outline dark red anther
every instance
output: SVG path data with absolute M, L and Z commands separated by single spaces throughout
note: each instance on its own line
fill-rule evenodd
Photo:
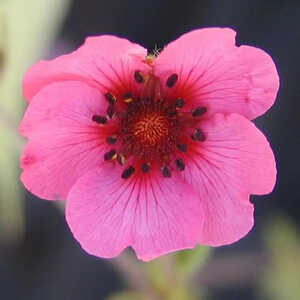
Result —
M 178 79 L 178 75 L 175 73 L 171 75 L 170 75 L 167 80 L 166 82 L 166 86 L 170 88 L 172 88 L 176 83 Z
M 166 113 L 168 117 L 173 117 L 177 115 L 177 114 L 176 110 L 171 109 L 166 112 L 168 113 Z
M 175 162 L 176 166 L 179 171 L 183 171 L 185 169 L 185 165 L 182 159 L 180 158 L 181 159 L 176 159 Z
M 128 167 L 122 172 L 121 176 L 123 179 L 127 179 L 133 174 L 135 170 L 134 167 L 130 166 Z
M 141 165 L 141 171 L 144 173 L 146 173 L 150 171 L 150 166 L 148 164 L 144 163 Z
M 108 117 L 111 119 L 113 117 L 114 113 L 114 109 L 113 105 L 109 105 L 106 112 Z
M 182 152 L 186 152 L 187 150 L 187 145 L 183 143 L 179 144 L 176 145 L 176 146 L 179 151 Z
M 129 92 L 127 92 L 123 94 L 123 98 L 125 103 L 127 103 L 127 104 L 132 102 L 133 100 L 132 94 Z
M 179 98 L 175 100 L 175 106 L 178 108 L 182 108 L 184 105 L 184 100 L 180 98 Z
M 127 99 L 132 98 L 132 94 L 129 92 L 127 92 L 123 94 L 123 99 Z
M 200 129 L 196 128 L 195 130 L 194 128 L 193 134 L 192 132 L 191 138 L 196 141 L 204 141 L 205 139 L 205 137 L 203 133 Z
M 143 83 L 144 80 L 142 74 L 141 76 L 140 70 L 139 72 L 138 70 L 134 72 L 134 79 L 135 79 L 137 83 Z
M 149 98 L 145 98 L 144 97 L 143 102 L 146 106 L 150 105 L 153 101 L 153 99 Z
M 116 143 L 117 142 L 117 138 L 114 134 L 113 136 L 110 136 L 106 137 L 106 140 L 107 144 L 112 145 Z
M 112 106 L 116 101 L 116 98 L 111 94 L 108 92 L 104 95 L 106 99 Z
M 206 107 L 197 107 L 196 109 L 192 110 L 192 115 L 193 117 L 197 117 L 202 115 L 207 111 Z
M 106 161 L 110 160 L 116 155 L 116 151 L 113 149 L 104 154 L 104 160 Z
M 165 178 L 171 177 L 171 172 L 169 167 L 167 166 L 163 166 L 161 169 L 161 170 L 163 177 L 167 177 Z
M 93 115 L 92 120 L 93 121 L 99 124 L 106 124 L 107 122 L 107 121 L 106 117 L 105 117 L 98 115 Z
M 118 154 L 116 159 L 118 163 L 122 166 L 125 164 L 126 159 L 124 155 L 120 154 Z

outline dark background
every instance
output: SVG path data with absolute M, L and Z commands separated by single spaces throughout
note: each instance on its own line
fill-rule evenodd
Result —
M 126 1 L 74 0 L 63 26 L 53 46 L 52 54 L 60 54 L 62 44 L 63 51 L 67 52 L 79 46 L 88 35 L 112 34 L 125 37 L 151 50 L 156 46 L 161 47 L 181 34 L 196 28 L 212 26 L 230 26 L 238 32 L 238 44 L 246 44 L 256 46 L 265 50 L 272 56 L 277 66 L 281 81 L 281 86 L 276 103 L 266 114 L 255 121 L 257 125 L 269 139 L 277 159 L 278 175 L 276 188 L 272 194 L 263 197 L 251 198 L 255 205 L 256 226 L 247 237 L 233 245 L 216 249 L 212 259 L 259 251 L 263 244 L 262 230 L 267 222 L 279 213 L 289 216 L 294 224 L 299 225 L 299 174 L 300 160 L 299 125 L 300 91 L 299 72 L 300 20 L 300 1 L 276 0 L 228 0 L 224 1 L 210 0 L 186 0 L 182 1 L 136 0 Z M 26 220 L 25 239 L 19 244 L 5 244 L 0 247 L 1 256 L 5 258 L 0 264 L 0 281 L 1 293 L 0 300 L 99 300 L 124 287 L 123 281 L 112 267 L 108 260 L 102 260 L 85 254 L 71 236 L 61 213 L 52 203 L 40 200 L 26 193 Z M 257 299 L 255 274 L 251 274 L 242 281 L 234 280 L 226 284 L 220 284 L 213 279 L 205 282 L 212 300 L 243 300 Z

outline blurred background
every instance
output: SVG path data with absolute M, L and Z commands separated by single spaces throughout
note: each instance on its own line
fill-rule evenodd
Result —
M 118 1 L 84 0 L 0 0 L 0 280 L 1 300 L 89 300 L 154 299 L 251 300 L 300 300 L 300 203 L 299 199 L 300 139 L 299 127 L 300 95 L 299 75 L 300 61 L 300 0 L 249 0 L 237 1 L 197 0 L 148 1 L 144 0 Z M 25 107 L 20 88 L 23 73 L 31 64 L 42 58 L 51 58 L 76 49 L 88 35 L 112 34 L 127 38 L 140 44 L 149 49 L 160 48 L 183 33 L 194 29 L 208 26 L 230 26 L 238 32 L 238 44 L 249 44 L 263 49 L 271 55 L 276 63 L 281 80 L 281 86 L 276 103 L 266 114 L 254 121 L 268 138 L 276 155 L 278 172 L 277 186 L 271 195 L 250 198 L 255 206 L 255 227 L 244 239 L 232 245 L 215 249 L 200 247 L 193 251 L 184 251 L 177 255 L 169 255 L 148 264 L 139 262 L 129 252 L 113 260 L 104 260 L 86 255 L 72 237 L 65 223 L 62 207 L 52 202 L 43 201 L 25 191 L 19 180 L 18 158 L 25 141 L 16 132 Z M 181 274 L 174 279 L 174 274 Z

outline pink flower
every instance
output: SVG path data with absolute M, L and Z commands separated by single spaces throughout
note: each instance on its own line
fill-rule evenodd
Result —
M 214 246 L 233 243 L 249 232 L 253 225 L 253 206 L 249 201 L 249 194 L 265 194 L 272 191 L 276 178 L 276 169 L 273 153 L 265 137 L 251 121 L 271 107 L 275 99 L 279 84 L 276 68 L 271 58 L 264 51 L 248 46 L 235 47 L 235 33 L 232 29 L 208 28 L 187 33 L 165 47 L 157 57 L 147 55 L 144 48 L 127 40 L 111 36 L 90 37 L 78 50 L 50 61 L 41 61 L 29 69 L 24 78 L 23 91 L 29 105 L 20 126 L 20 132 L 29 139 L 21 159 L 23 171 L 21 179 L 27 189 L 39 197 L 51 200 L 66 199 L 66 219 L 75 237 L 86 251 L 94 255 L 107 258 L 116 256 L 126 247 L 131 246 L 141 260 L 149 260 L 166 253 L 181 249 L 194 247 L 197 243 Z

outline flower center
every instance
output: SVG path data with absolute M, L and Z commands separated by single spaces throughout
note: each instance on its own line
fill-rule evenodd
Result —
M 134 98 L 130 92 L 126 92 L 122 97 L 118 97 L 109 92 L 104 95 L 109 104 L 107 111 L 107 116 L 93 115 L 92 120 L 95 122 L 109 127 L 109 123 L 108 117 L 112 122 L 114 132 L 106 138 L 106 142 L 113 147 L 111 150 L 104 154 L 104 160 L 108 161 L 115 160 L 121 165 L 125 167 L 121 177 L 126 179 L 139 170 L 143 173 L 147 173 L 153 168 L 159 167 L 164 177 L 170 177 L 173 169 L 183 171 L 185 167 L 183 156 L 189 149 L 189 143 L 198 142 L 203 142 L 205 137 L 201 130 L 196 127 L 199 121 L 199 117 L 206 113 L 206 108 L 202 107 L 197 107 L 189 112 L 183 111 L 185 101 L 181 96 L 174 99 L 167 99 L 163 97 L 160 87 L 159 79 L 149 73 L 145 78 L 138 70 L 132 75 L 137 83 L 143 85 L 140 94 Z M 178 80 L 178 74 L 172 74 L 166 81 L 166 87 L 172 89 Z
M 169 107 L 166 101 L 149 99 L 133 99 L 131 103 L 128 104 L 126 113 L 117 114 L 120 121 L 120 131 L 119 138 L 122 143 L 120 150 L 125 157 L 135 156 L 138 160 L 149 163 L 157 162 L 161 163 L 166 160 L 174 148 L 176 139 L 178 135 L 179 126 L 174 121 L 174 116 L 172 117 L 168 116 Z
M 165 139 L 166 139 L 169 133 L 169 123 L 165 117 L 156 112 L 149 112 L 142 116 L 133 126 L 133 133 L 136 138 L 137 142 L 145 147 L 150 147 L 157 146 Z

